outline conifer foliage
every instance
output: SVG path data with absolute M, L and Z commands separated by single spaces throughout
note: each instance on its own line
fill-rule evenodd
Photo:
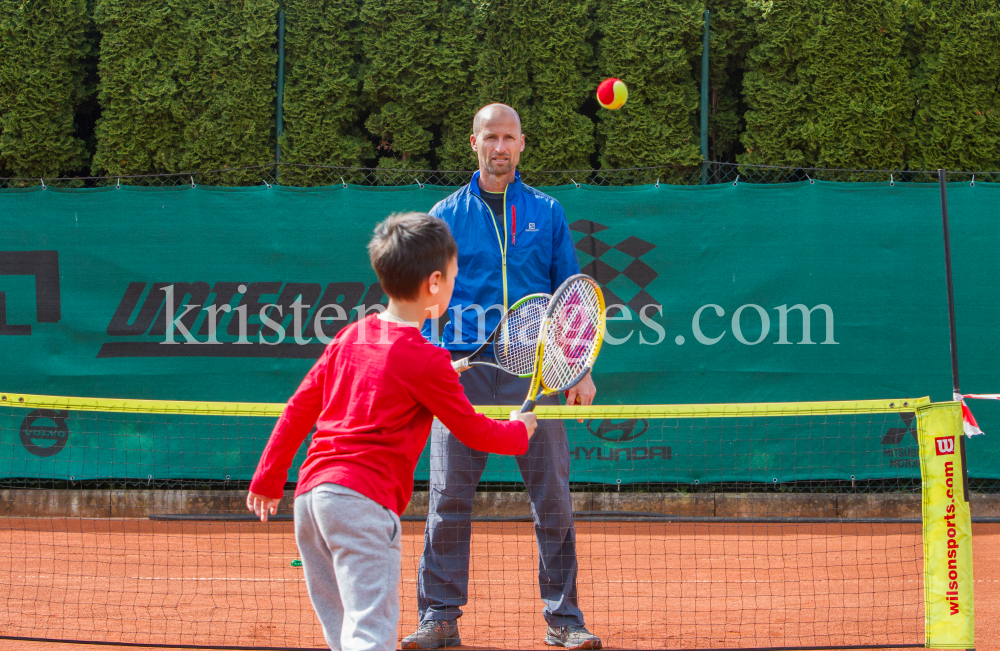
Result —
M 274 160 L 274 84 L 276 65 L 275 31 L 276 1 L 265 0 L 98 0 L 95 18 L 103 34 L 99 72 L 102 115 L 97 125 L 97 147 L 93 171 L 117 175 L 238 167 Z M 244 181 L 257 172 L 219 177 L 219 183 Z
M 911 119 L 913 103 L 905 48 L 907 25 L 902 0 L 882 0 L 860 3 L 849 0 L 803 0 L 795 2 L 747 0 L 750 18 L 755 22 L 754 46 L 748 56 L 743 88 L 747 105 L 746 130 L 741 139 L 747 150 L 739 162 L 836 168 L 898 168 L 906 164 L 906 146 L 914 133 Z
M 743 71 L 747 52 L 751 45 L 752 25 L 748 24 L 745 12 L 745 0 L 708 0 L 706 6 L 710 10 L 709 85 L 709 159 L 713 161 L 734 162 L 741 134 L 744 128 L 742 95 Z M 700 59 L 693 65 L 700 83 Z
M 911 142 L 910 169 L 1000 170 L 1000 5 L 994 0 L 921 0 L 914 8 L 914 43 L 917 63 L 913 74 L 916 108 L 914 119 L 915 135 Z
M 527 145 L 519 167 L 525 170 L 586 169 L 591 167 L 590 157 L 594 149 L 594 123 L 582 110 L 595 87 L 593 48 L 590 41 L 594 31 L 594 0 L 566 3 L 555 0 L 482 0 L 478 5 L 478 22 L 482 27 L 482 39 L 476 66 L 477 102 L 479 106 L 497 102 L 509 104 L 519 112 Z
M 373 149 L 357 124 L 362 113 L 360 68 L 362 59 L 360 36 L 360 20 L 361 0 L 285 0 L 284 8 L 286 15 L 285 53 L 286 64 L 283 109 L 282 162 L 356 167 L 374 156 Z M 281 181 L 287 184 L 308 184 L 310 180 L 328 178 L 324 171 L 286 168 Z
M 90 50 L 85 34 L 89 21 L 85 0 L 0 0 L 0 173 L 31 178 L 81 172 L 88 158 L 84 142 L 76 135 L 75 112 L 86 96 L 84 61 Z
M 435 150 L 439 169 L 452 170 L 474 169 L 477 165 L 476 158 L 471 149 L 469 139 L 472 128 L 472 121 L 478 107 L 475 94 L 474 65 L 479 31 L 475 9 L 466 3 L 451 4 L 449 17 L 443 26 L 440 37 L 442 46 L 451 54 L 445 62 L 444 78 L 452 81 L 452 91 L 448 98 L 447 111 L 440 114 L 440 143 Z
M 593 11 L 595 3 L 589 0 L 566 2 L 559 0 L 527 0 L 514 9 L 520 16 L 531 83 L 531 98 L 521 117 L 530 136 L 531 148 L 526 150 L 521 167 L 526 170 L 570 170 L 591 168 L 590 156 L 594 149 L 594 122 L 581 112 L 584 102 L 594 94 L 597 83 L 594 73 L 593 48 L 589 41 L 595 29 Z
M 602 34 L 599 46 L 598 60 L 601 76 L 621 78 L 629 87 L 629 99 L 618 111 L 603 111 L 599 113 L 600 162 L 603 167 L 630 167 L 675 164 L 696 164 L 700 159 L 698 127 L 699 90 L 692 64 L 700 56 L 703 31 L 703 4 L 695 0 L 601 0 L 597 23 Z M 696 73 L 700 78 L 700 62 Z
M 786 166 L 990 171 L 1000 169 L 1000 4 L 987 0 L 532 0 L 0 0 L 0 175 L 35 178 L 91 173 L 115 177 L 265 165 L 275 160 L 278 8 L 286 13 L 282 162 L 344 167 L 379 166 L 382 180 L 414 182 L 413 169 L 474 169 L 478 164 L 469 144 L 473 115 L 484 104 L 503 101 L 519 111 L 527 144 L 520 167 L 528 171 L 700 164 L 699 110 L 704 9 L 711 10 L 708 156 L 710 160 Z M 619 77 L 629 86 L 629 101 L 617 112 L 599 108 L 593 93 L 604 77 Z M 285 166 L 279 181 L 291 185 L 330 182 L 331 171 Z M 260 169 L 207 176 L 209 184 L 260 183 Z
M 473 13 L 469 4 L 460 0 L 365 0 L 361 13 L 362 37 L 366 58 L 363 89 L 371 111 L 365 126 L 374 136 L 383 155 L 378 162 L 379 167 L 395 169 L 428 169 L 436 133 L 440 133 L 442 117 L 465 114 L 469 111 L 469 69 L 465 59 L 474 44 Z
M 492 103 L 504 103 L 514 108 L 522 117 L 522 130 L 526 135 L 526 151 L 521 160 L 531 156 L 530 150 L 536 145 L 531 123 L 523 119 L 532 99 L 532 85 L 530 73 L 528 44 L 523 33 L 524 22 L 519 3 L 515 0 L 478 0 L 476 17 L 481 33 L 478 52 L 475 61 L 475 104 L 477 108 Z

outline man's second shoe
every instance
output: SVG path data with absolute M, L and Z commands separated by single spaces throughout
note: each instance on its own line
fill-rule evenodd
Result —
M 562 647 L 571 650 L 579 649 L 596 650 L 602 648 L 602 643 L 599 637 L 591 633 L 582 625 L 556 627 L 548 626 L 546 637 L 544 641 L 546 645 Z
M 401 649 L 435 649 L 462 645 L 458 630 L 457 621 L 441 621 L 429 620 L 422 623 L 415 632 L 405 637 L 401 642 Z

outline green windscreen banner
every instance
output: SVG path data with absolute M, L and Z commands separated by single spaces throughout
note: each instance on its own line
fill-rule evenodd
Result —
M 566 210 L 581 267 L 601 283 L 609 309 L 608 334 L 594 373 L 598 404 L 752 403 L 903 398 L 928 395 L 935 400 L 951 399 L 948 321 L 939 193 L 936 184 L 807 183 L 778 185 L 650 186 L 607 188 L 564 186 L 546 189 Z M 365 246 L 375 223 L 394 211 L 428 210 L 455 188 L 432 187 L 297 189 L 263 185 L 259 188 L 173 188 L 37 189 L 0 191 L 0 390 L 25 394 L 232 402 L 284 402 L 331 337 L 364 310 L 387 301 L 368 263 Z M 212 426 L 213 420 L 142 423 L 142 415 L 67 416 L 58 422 L 11 408 L 0 416 L 0 477 L 196 477 L 247 479 L 270 430 L 265 418 L 252 427 Z M 1000 292 L 1000 187 L 951 183 L 948 190 L 962 387 L 972 394 L 998 391 Z M 750 477 L 722 469 L 710 451 L 732 439 L 725 428 L 692 432 L 691 425 L 629 419 L 575 423 L 569 428 L 573 481 L 712 481 Z M 812 479 L 818 466 L 841 478 L 919 477 L 918 443 L 910 412 L 902 408 L 897 419 L 880 416 L 862 444 L 850 437 L 820 434 L 851 429 L 843 422 L 797 429 L 785 422 L 758 430 L 770 432 L 794 428 L 763 457 L 759 481 Z M 970 404 L 986 436 L 968 441 L 969 476 L 1000 479 L 994 424 L 1000 427 L 1000 403 L 983 401 Z M 127 450 L 121 449 L 121 433 L 135 432 Z M 703 440 L 697 453 L 681 442 Z M 106 450 L 100 459 L 84 458 L 96 448 Z M 425 459 L 416 478 L 427 478 Z M 498 463 L 493 478 L 507 477 Z

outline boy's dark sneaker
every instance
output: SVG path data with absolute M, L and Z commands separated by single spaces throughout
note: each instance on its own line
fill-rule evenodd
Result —
M 602 648 L 602 641 L 598 636 L 591 634 L 583 625 L 556 627 L 548 626 L 546 637 L 544 641 L 546 645 L 563 647 L 570 650 L 579 649 L 597 650 Z
M 458 630 L 457 621 L 440 620 L 442 621 L 429 620 L 420 624 L 417 630 L 403 639 L 401 643 L 401 649 L 435 649 L 462 645 Z

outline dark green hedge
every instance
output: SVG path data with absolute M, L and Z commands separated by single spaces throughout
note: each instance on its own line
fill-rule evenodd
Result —
M 476 33 L 471 29 L 472 12 L 467 3 L 460 0 L 366 0 L 361 12 L 362 38 L 366 60 L 364 66 L 364 93 L 371 111 L 365 125 L 385 155 L 379 161 L 379 167 L 426 170 L 429 166 L 436 131 L 441 129 L 443 116 L 469 111 L 469 77 L 467 59 L 471 54 Z
M 361 71 L 362 49 L 360 35 L 361 0 L 285 0 L 286 24 L 285 43 L 286 55 L 283 111 L 282 162 L 357 167 L 373 156 L 373 148 L 358 124 L 363 112 L 361 97 Z M 292 185 L 301 185 L 328 178 L 327 172 L 286 167 L 281 182 Z
M 527 126 L 525 132 L 532 147 L 527 147 L 520 167 L 527 171 L 553 169 L 587 169 L 591 167 L 590 156 L 594 149 L 594 122 L 581 112 L 585 101 L 594 94 L 598 80 L 594 72 L 594 53 L 589 40 L 595 29 L 592 10 L 596 3 L 589 0 L 524 0 L 516 9 L 519 36 L 524 40 L 532 93 L 528 105 L 522 110 L 522 120 Z
M 709 23 L 710 29 L 709 138 L 709 159 L 715 161 L 733 161 L 740 146 L 740 137 L 744 127 L 743 74 L 747 53 L 752 45 L 753 26 L 748 20 L 744 10 L 746 0 L 708 0 L 707 7 L 711 13 Z M 695 65 L 695 70 L 700 72 L 700 60 Z
M 941 167 L 966 170 L 998 169 L 1000 159 L 1000 5 L 994 0 L 925 0 L 914 6 L 913 85 L 916 108 L 914 119 L 915 133 L 910 149 L 910 166 L 914 169 L 936 169 Z
M 521 112 L 528 145 L 521 162 L 525 171 L 697 163 L 703 10 L 711 10 L 710 159 L 752 163 L 851 168 L 1000 169 L 1000 7 L 990 0 L 592 0 L 203 0 L 0 0 L 0 174 L 34 177 L 91 171 L 112 176 L 260 165 L 275 159 L 276 11 L 287 12 L 283 161 L 350 167 L 472 169 L 476 163 L 467 141 L 475 109 L 491 101 L 506 101 Z M 621 77 L 630 87 L 630 101 L 616 113 L 599 108 L 594 96 L 597 83 L 605 76 Z M 330 176 L 285 168 L 283 183 L 313 183 Z M 218 183 L 253 181 L 259 171 L 217 176 Z
M 510 105 L 523 115 L 530 104 L 533 96 L 528 58 L 528 44 L 518 26 L 522 24 L 519 2 L 515 0 L 488 0 L 477 3 L 476 21 L 477 29 L 481 34 L 475 59 L 472 64 L 474 69 L 475 110 L 479 107 L 490 103 L 499 102 Z M 526 150 L 522 160 L 527 160 L 536 144 L 532 125 L 522 122 L 522 129 L 526 136 Z M 465 168 L 472 169 L 476 168 L 476 160 L 471 151 Z M 466 132 L 471 133 L 471 115 Z
M 76 135 L 75 113 L 86 97 L 84 61 L 91 51 L 85 33 L 90 21 L 85 0 L 0 0 L 0 173 L 14 176 L 31 177 L 54 176 L 82 171 L 89 156 L 83 140 Z
M 599 66 L 603 77 L 615 77 L 624 80 L 629 89 L 629 99 L 625 106 L 616 111 L 601 111 L 599 131 L 601 136 L 600 163 L 606 167 L 628 167 L 684 163 L 695 164 L 700 160 L 698 124 L 700 63 L 703 29 L 703 4 L 694 0 L 601 0 L 598 22 L 603 32 L 599 50 Z
M 744 95 L 748 108 L 743 142 L 747 152 L 739 158 L 741 162 L 838 168 L 896 168 L 906 165 L 906 147 L 913 137 L 912 119 L 913 103 L 909 69 L 904 50 L 908 26 L 900 0 L 876 0 L 860 3 L 849 0 L 798 0 L 794 2 L 750 2 L 749 14 L 755 25 L 755 44 L 749 53 L 744 80 Z
M 520 166 L 525 171 L 551 169 L 586 169 L 591 167 L 591 155 L 594 149 L 594 122 L 581 111 L 597 83 L 593 73 L 593 50 L 590 40 L 594 30 L 593 1 L 589 0 L 566 3 L 555 0 L 491 0 L 478 4 L 477 21 L 482 39 L 475 62 L 474 76 L 476 92 L 473 110 L 464 126 L 467 139 L 475 109 L 488 103 L 501 102 L 511 105 L 520 112 L 526 143 Z M 475 159 L 470 156 L 468 165 L 475 166 Z
M 94 18 L 102 32 L 99 95 L 103 113 L 97 124 L 97 149 L 94 159 L 94 172 L 120 175 L 251 166 L 274 159 L 274 84 L 276 66 L 275 25 L 277 3 L 273 0 L 98 0 Z M 220 176 L 218 183 L 245 182 L 258 172 Z

